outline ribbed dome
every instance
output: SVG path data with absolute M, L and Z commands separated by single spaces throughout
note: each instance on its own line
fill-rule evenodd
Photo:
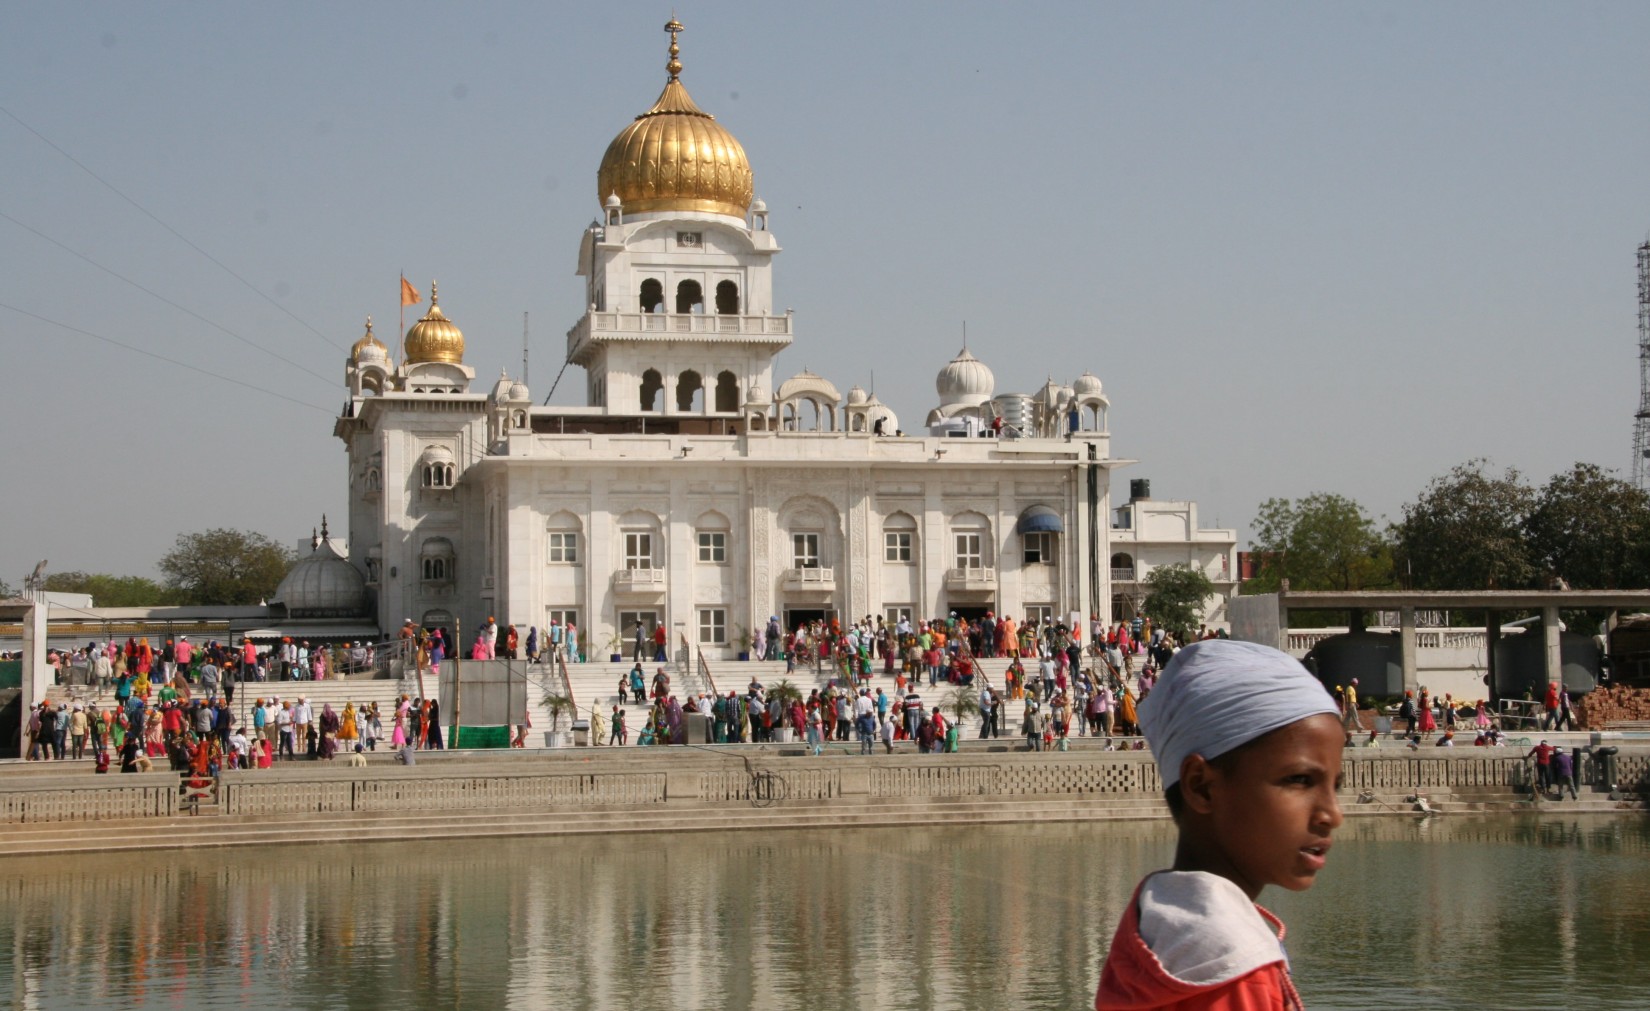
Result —
M 868 393 L 857 384 L 848 391 L 847 400 L 847 404 L 854 406 L 858 406 L 866 404 L 868 400 Z
M 269 599 L 270 604 L 284 606 L 288 617 L 344 617 L 364 614 L 367 604 L 367 593 L 363 577 L 351 564 L 336 553 L 327 540 L 321 540 L 308 556 L 293 565 Z
M 434 362 L 463 363 L 464 339 L 461 330 L 445 316 L 439 307 L 436 284 L 432 282 L 430 307 L 428 312 L 407 331 L 404 344 L 407 364 Z
M 367 316 L 365 334 L 351 347 L 351 358 L 357 362 L 370 361 L 387 361 L 389 356 L 387 347 L 373 333 L 371 316 Z
M 985 403 L 991 396 L 994 390 L 994 375 L 990 369 L 976 358 L 965 346 L 957 356 L 941 370 L 936 379 L 936 390 L 940 397 L 942 405 L 963 404 L 973 406 Z
M 509 393 L 509 399 L 512 401 L 526 401 L 530 400 L 530 392 L 527 386 L 520 382 L 515 382 L 510 386 Z
M 1102 394 L 1103 390 L 1101 380 L 1086 370 L 1083 375 L 1079 377 L 1072 383 L 1071 388 L 1074 394 L 1079 397 Z
M 598 202 L 616 194 L 628 214 L 658 211 L 699 211 L 744 218 L 753 198 L 752 173 L 743 148 L 731 134 L 695 104 L 678 78 L 681 69 L 675 37 L 682 27 L 674 19 L 665 27 L 671 34 L 669 80 L 655 104 L 617 135 L 605 152 L 598 171 Z

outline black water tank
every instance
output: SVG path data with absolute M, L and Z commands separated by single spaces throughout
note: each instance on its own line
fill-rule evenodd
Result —
M 1150 499 L 1150 483 L 1149 479 L 1131 479 L 1130 484 L 1130 501 Z

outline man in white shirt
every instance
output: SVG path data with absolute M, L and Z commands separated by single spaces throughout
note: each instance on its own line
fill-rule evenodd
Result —
M 311 721 L 311 712 L 306 697 L 300 696 L 297 702 L 292 708 L 292 720 L 294 728 L 294 739 L 296 746 L 301 747 L 305 746 L 307 739 L 308 727 Z
M 294 739 L 294 724 L 292 708 L 290 702 L 283 702 L 280 710 L 275 714 L 274 721 L 278 732 L 277 747 L 277 758 L 295 758 Z
M 234 756 L 233 767 L 238 768 L 246 768 L 250 765 L 248 758 L 250 751 L 250 743 L 244 733 L 244 728 L 237 727 L 229 737 L 229 743 L 232 755 Z

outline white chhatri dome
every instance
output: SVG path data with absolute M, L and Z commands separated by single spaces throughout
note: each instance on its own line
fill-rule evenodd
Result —
M 866 391 L 857 384 L 848 391 L 847 399 L 847 403 L 852 406 L 857 406 L 865 404 L 868 399 L 868 395 Z
M 1077 378 L 1071 385 L 1072 392 L 1078 397 L 1084 397 L 1103 394 L 1102 382 L 1090 372 L 1086 371 L 1083 375 Z
M 936 379 L 936 389 L 943 406 L 960 405 L 977 406 L 989 400 L 994 390 L 994 375 L 987 365 L 975 358 L 965 346 L 958 355 L 940 371 Z
M 364 614 L 367 609 L 367 593 L 363 577 L 351 564 L 336 553 L 327 540 L 321 539 L 308 556 L 295 563 L 282 580 L 269 600 L 270 604 L 284 607 L 289 618 L 304 617 L 343 617 Z

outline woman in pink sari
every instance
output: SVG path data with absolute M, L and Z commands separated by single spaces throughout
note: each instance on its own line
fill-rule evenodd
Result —
M 149 711 L 144 731 L 145 750 L 150 757 L 159 757 L 166 755 L 162 719 L 159 711 Z
M 392 735 L 392 747 L 397 753 L 407 742 L 406 719 L 407 713 L 410 708 L 410 703 L 406 696 L 402 696 L 396 710 Z

